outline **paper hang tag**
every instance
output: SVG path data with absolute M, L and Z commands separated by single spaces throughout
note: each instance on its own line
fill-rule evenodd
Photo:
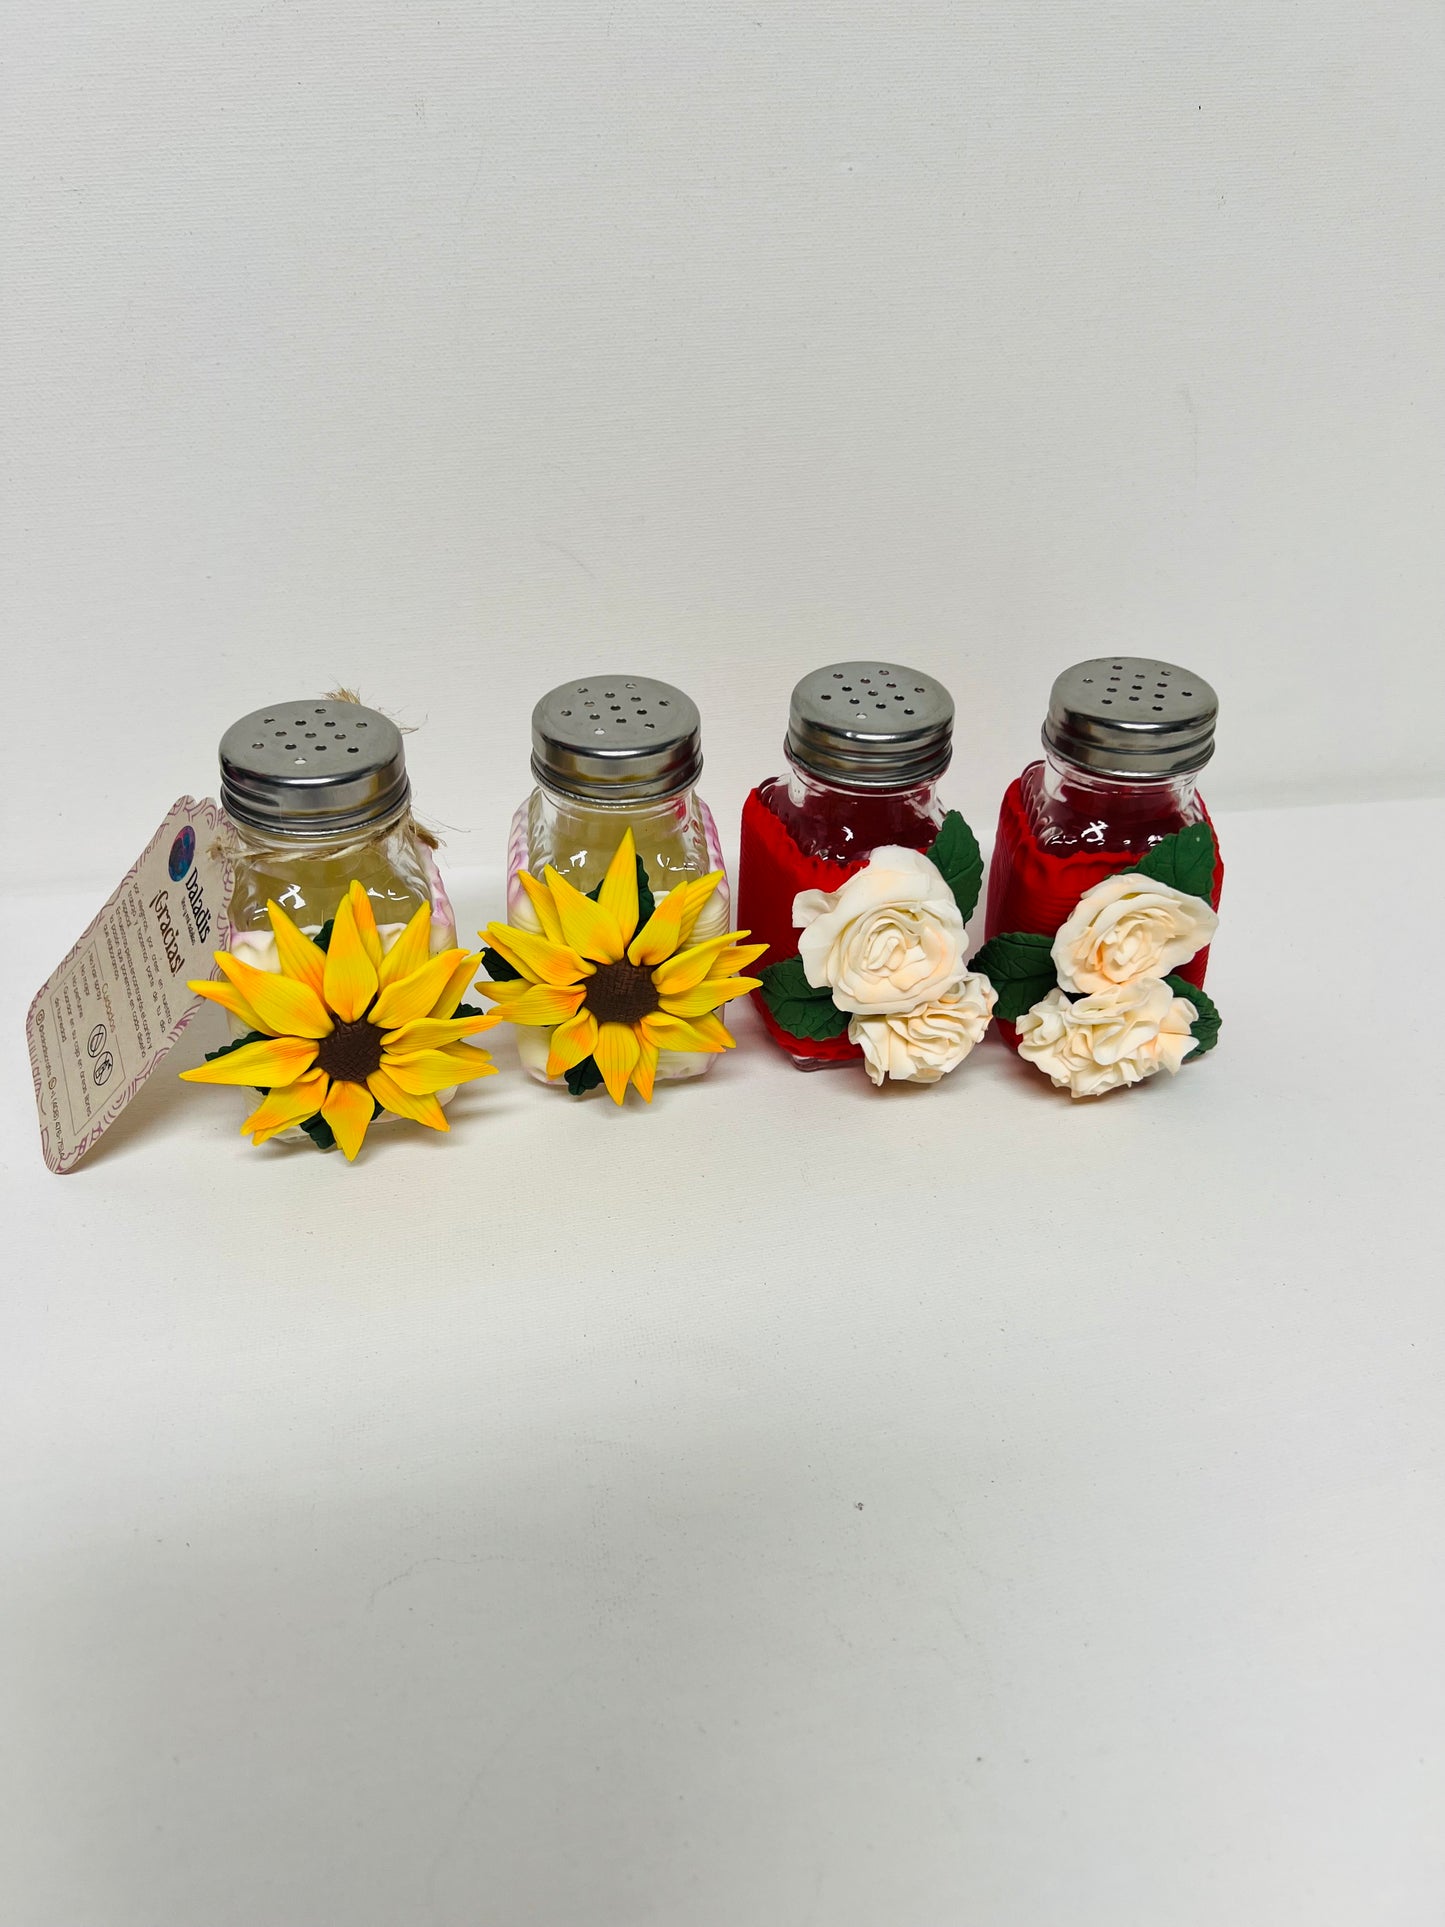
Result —
M 212 949 L 225 946 L 233 867 L 220 835 L 221 811 L 213 800 L 177 800 L 139 859 L 32 1002 L 26 1027 L 45 1162 L 54 1173 L 70 1173 L 121 1113 L 175 1045 L 203 1001 L 187 988 L 187 980 L 217 977 Z

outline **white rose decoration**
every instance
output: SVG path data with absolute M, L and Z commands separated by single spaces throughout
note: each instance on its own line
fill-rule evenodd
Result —
M 985 1034 L 998 994 L 983 973 L 966 973 L 959 982 L 949 987 L 940 998 L 901 1013 L 854 1015 L 847 1030 L 850 1041 L 861 1048 L 868 1076 L 877 1087 L 887 1079 L 932 1084 L 957 1067 Z
M 1051 952 L 1061 988 L 1074 992 L 1102 992 L 1146 978 L 1162 978 L 1185 963 L 1212 940 L 1219 918 L 1204 899 L 1135 872 L 1111 876 L 1086 894 L 1055 936 Z
M 1196 1043 L 1190 1032 L 1197 1008 L 1156 977 L 1092 994 L 1072 1003 L 1058 988 L 1017 1019 L 1019 1053 L 1049 1075 L 1056 1087 L 1068 1088 L 1073 1098 L 1091 1097 L 1144 1080 L 1162 1070 L 1174 1075 Z
M 867 1014 L 907 1012 L 938 998 L 964 974 L 964 921 L 949 886 L 933 862 L 915 849 L 886 845 L 875 848 L 867 865 L 832 893 L 810 889 L 795 896 L 793 923 L 802 930 L 798 952 L 808 982 L 816 988 L 828 988 L 838 1009 Z

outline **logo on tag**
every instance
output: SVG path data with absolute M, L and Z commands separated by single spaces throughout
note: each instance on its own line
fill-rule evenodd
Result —
M 172 880 L 180 882 L 190 869 L 195 856 L 196 840 L 194 830 L 188 823 L 176 836 L 172 844 L 168 861 L 168 872 Z

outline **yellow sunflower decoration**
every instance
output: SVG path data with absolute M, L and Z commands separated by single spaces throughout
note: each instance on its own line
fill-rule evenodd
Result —
M 736 931 L 687 947 L 700 913 L 722 879 L 720 871 L 677 886 L 640 923 L 639 868 L 631 829 L 626 831 L 594 900 L 580 892 L 549 865 L 541 882 L 523 871 L 519 877 L 540 923 L 540 934 L 493 922 L 484 933 L 491 946 L 521 976 L 477 985 L 498 1004 L 500 1017 L 519 1025 L 554 1026 L 546 1072 L 555 1079 L 592 1057 L 611 1097 L 620 1105 L 631 1082 L 650 1103 L 660 1050 L 716 1053 L 735 1043 L 715 1012 L 719 1006 L 758 987 L 760 980 L 734 974 L 759 957 L 768 946 L 741 942 L 749 933 Z
M 481 958 L 457 947 L 430 955 L 430 907 L 423 904 L 385 954 L 366 891 L 354 880 L 334 917 L 328 949 L 317 947 L 274 901 L 267 905 L 280 963 L 279 971 L 259 970 L 227 952 L 215 953 L 226 982 L 195 981 L 188 988 L 227 1010 L 256 1035 L 181 1076 L 192 1082 L 260 1087 L 265 1099 L 240 1128 L 257 1144 L 320 1115 L 349 1161 L 355 1158 L 378 1107 L 442 1132 L 449 1128 L 436 1092 L 495 1071 L 488 1054 L 461 1041 L 500 1022 L 499 1014 L 454 1015 Z

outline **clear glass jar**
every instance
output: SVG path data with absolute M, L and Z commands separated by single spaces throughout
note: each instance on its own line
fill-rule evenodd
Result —
M 303 848 L 284 844 L 232 820 L 235 876 L 229 914 L 234 935 L 270 934 L 265 904 L 276 900 L 302 929 L 313 935 L 334 914 L 352 879 L 359 880 L 372 902 L 380 932 L 402 928 L 424 901 L 433 907 L 433 950 L 449 947 L 455 936 L 450 907 L 431 849 L 418 830 L 408 807 L 368 835 L 308 839 Z
M 1043 732 L 1045 757 L 1027 767 L 1004 795 L 989 876 L 986 936 L 1013 930 L 1050 935 L 1066 920 L 1083 894 L 1111 875 L 1130 867 L 1160 839 L 1209 817 L 1195 782 L 1213 752 L 1218 697 L 1205 679 L 1175 664 L 1122 656 L 1085 661 L 1064 672 L 1054 684 Z M 1203 986 L 1208 954 L 1206 948 L 1178 973 Z M 1224 871 L 1217 858 L 1211 899 L 1217 909 Z
M 694 785 L 702 767 L 699 713 L 689 697 L 671 685 L 640 676 L 593 676 L 559 686 L 537 702 L 532 719 L 532 771 L 537 785 L 514 813 L 508 847 L 507 921 L 516 928 L 540 931 L 540 920 L 518 877 L 521 871 L 538 878 L 549 864 L 585 895 L 598 887 L 627 828 L 631 828 L 650 889 L 658 900 L 677 885 L 722 870 L 723 879 L 704 905 L 691 940 L 699 943 L 730 929 L 731 897 L 715 823 Z M 530 1076 L 547 1083 L 546 1068 L 552 1031 L 545 1027 L 518 1025 L 515 1034 L 519 1055 Z M 716 1060 L 714 1054 L 662 1051 L 656 1079 L 674 1081 L 704 1075 Z
M 431 850 L 413 820 L 402 736 L 390 718 L 357 704 L 327 698 L 270 706 L 251 713 L 230 727 L 220 743 L 221 798 L 234 840 L 234 880 L 228 913 L 234 942 L 251 963 L 268 967 L 255 952 L 275 949 L 266 912 L 267 900 L 276 900 L 303 930 L 312 935 L 332 917 L 353 878 L 368 892 L 384 943 L 425 901 L 433 907 L 432 948 L 435 953 L 455 943 L 455 919 Z
M 798 932 L 793 922 L 793 899 L 805 889 L 836 890 L 881 845 L 894 844 L 925 851 L 933 844 L 946 812 L 936 790 L 951 757 L 953 701 L 945 687 L 919 671 L 869 662 L 828 665 L 804 678 L 793 691 L 785 746 L 788 773 L 763 782 L 749 794 L 743 809 L 739 871 L 739 921 L 755 941 L 768 943 L 765 967 L 798 954 Z M 801 1039 L 781 1029 L 757 991 L 752 998 L 770 1035 L 800 1069 L 814 1069 L 857 1061 L 862 1052 L 846 1038 Z
M 456 920 L 428 840 L 413 819 L 402 735 L 390 718 L 361 705 L 330 697 L 259 708 L 230 727 L 220 742 L 221 797 L 233 858 L 228 949 L 255 968 L 277 970 L 280 962 L 265 908 L 274 899 L 304 932 L 313 936 L 334 916 L 352 880 L 359 880 L 371 901 L 383 947 L 389 947 L 424 902 L 432 908 L 430 942 L 433 955 L 455 946 Z M 279 1134 L 282 1142 L 304 1141 L 300 1128 Z M 229 1019 L 233 1037 L 244 1033 L 238 1020 Z

